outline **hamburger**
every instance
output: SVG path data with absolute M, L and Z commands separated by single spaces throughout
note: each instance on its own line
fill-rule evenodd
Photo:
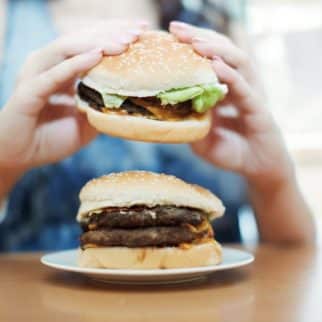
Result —
M 209 60 L 197 54 L 190 45 L 181 43 L 173 36 L 167 32 L 151 31 L 143 34 L 136 43 L 132 44 L 127 51 L 119 55 L 104 57 L 101 62 L 82 77 L 77 86 L 77 92 L 76 99 L 78 108 L 87 115 L 89 123 L 99 131 L 106 134 L 132 140 L 156 142 L 179 143 L 194 141 L 202 138 L 208 133 L 211 123 L 209 110 L 227 94 L 227 86 L 219 83 Z
M 223 215 L 224 207 L 219 199 L 209 191 L 199 186 L 187 183 L 173 176 L 142 171 L 130 171 L 107 175 L 90 181 L 83 187 L 80 193 L 80 206 L 77 217 L 83 231 L 80 238 L 80 248 L 79 263 L 80 267 L 97 268 L 124 269 L 163 269 L 215 265 L 221 261 L 221 247 L 215 240 L 210 220 Z

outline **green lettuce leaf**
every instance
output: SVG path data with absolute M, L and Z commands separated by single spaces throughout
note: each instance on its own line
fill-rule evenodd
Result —
M 122 96 L 114 94 L 102 93 L 101 93 L 104 103 L 105 106 L 111 108 L 119 108 L 123 103 L 126 99 L 127 97 Z
M 204 113 L 211 108 L 215 106 L 217 102 L 224 98 L 224 97 L 227 92 L 227 86 L 217 83 L 213 84 L 208 84 L 185 88 L 179 89 L 175 89 L 160 93 L 156 96 L 161 100 L 161 104 L 164 105 L 168 104 L 172 105 L 187 101 L 192 99 L 192 106 L 195 111 L 199 113 Z
M 225 94 L 224 88 L 216 86 L 217 85 L 204 85 L 203 88 L 204 90 L 202 94 L 192 99 L 192 106 L 195 111 L 199 113 L 204 113 L 216 105 L 217 102 L 224 98 Z
M 175 89 L 160 93 L 156 96 L 161 100 L 161 105 L 166 105 L 168 104 L 173 105 L 179 103 L 184 102 L 198 96 L 203 93 L 203 89 L 198 86 L 193 87 L 180 89 Z

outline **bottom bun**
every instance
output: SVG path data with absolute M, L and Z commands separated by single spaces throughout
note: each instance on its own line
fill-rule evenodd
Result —
M 191 267 L 215 265 L 221 262 L 222 256 L 221 246 L 217 242 L 213 241 L 196 245 L 193 245 L 187 249 L 183 249 L 176 247 L 151 248 L 147 247 L 143 248 L 111 247 L 107 247 L 89 248 L 84 250 L 80 250 L 79 259 L 78 263 L 80 267 L 95 268 L 126 269 L 156 269 L 179 268 L 186 268 Z
M 88 122 L 100 132 L 110 135 L 132 140 L 161 143 L 163 142 L 170 143 L 182 143 L 196 141 L 201 139 L 207 135 L 210 129 L 211 123 L 210 112 L 206 113 L 197 118 L 191 118 L 180 121 L 162 121 L 150 119 L 144 117 L 116 114 L 118 113 L 105 113 L 97 111 L 87 105 L 87 103 L 79 99 L 78 100 L 78 109 L 82 112 L 87 114 Z

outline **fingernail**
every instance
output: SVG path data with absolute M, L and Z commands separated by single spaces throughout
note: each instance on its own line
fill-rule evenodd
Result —
M 124 45 L 130 44 L 129 43 L 133 40 L 131 36 L 122 36 L 120 39 L 120 43 Z
M 221 61 L 222 63 L 223 59 L 220 57 L 221 56 L 215 55 L 211 58 L 215 61 Z
M 207 42 L 207 39 L 200 37 L 195 37 L 191 40 L 194 42 Z
M 89 51 L 88 53 L 92 55 L 96 55 L 101 54 L 103 53 L 103 49 L 99 47 L 100 48 L 95 48 Z
M 132 30 L 130 30 L 129 33 L 130 34 L 134 36 L 139 36 L 142 32 L 142 30 L 134 29 Z
M 170 25 L 175 27 L 184 28 L 188 27 L 188 24 L 185 23 L 180 21 L 172 21 L 170 24 Z
M 143 20 L 139 22 L 139 24 L 141 27 L 145 27 L 149 26 L 149 22 L 145 20 Z

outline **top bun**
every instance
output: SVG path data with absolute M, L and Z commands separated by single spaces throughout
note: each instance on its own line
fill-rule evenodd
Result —
M 104 57 L 100 63 L 92 69 L 84 76 L 83 81 L 88 86 L 97 90 L 119 95 L 141 97 L 154 96 L 160 92 L 176 88 L 181 88 L 216 82 L 217 78 L 212 68 L 210 61 L 194 52 L 191 46 L 187 44 L 181 43 L 172 35 L 166 32 L 156 31 L 151 31 L 143 33 L 138 41 L 130 46 L 128 50 L 120 55 Z
M 225 209 L 221 201 L 213 194 L 209 191 L 197 185 L 189 184 L 173 176 L 143 171 L 127 171 L 129 172 L 114 173 L 89 181 L 82 189 L 80 193 L 80 199 L 81 203 L 76 220 L 81 221 L 88 212 L 100 209 L 106 207 L 130 207 L 136 205 L 146 205 L 150 207 L 161 205 L 170 205 L 200 209 L 207 213 L 210 219 L 221 216 Z

